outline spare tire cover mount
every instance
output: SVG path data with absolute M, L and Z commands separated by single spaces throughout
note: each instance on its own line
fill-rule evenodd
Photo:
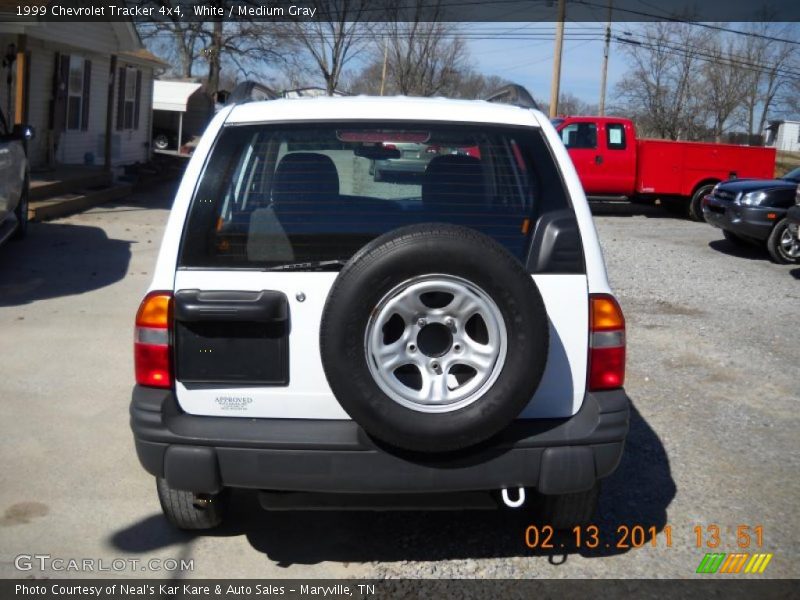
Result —
M 543 374 L 549 350 L 549 318 L 536 283 L 517 258 L 493 239 L 473 229 L 449 224 L 428 223 L 401 228 L 376 238 L 356 253 L 340 271 L 327 297 L 320 325 L 320 351 L 324 373 L 339 404 L 370 436 L 391 446 L 419 452 L 448 452 L 473 446 L 497 434 L 514 420 L 533 397 Z

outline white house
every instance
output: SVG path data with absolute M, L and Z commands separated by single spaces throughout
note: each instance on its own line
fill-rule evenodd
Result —
M 7 12 L 6 3 L 0 3 L 0 54 L 8 57 L 0 78 L 0 106 L 10 122 L 30 124 L 35 128 L 36 136 L 28 146 L 32 170 L 55 165 L 85 164 L 104 165 L 112 168 L 148 160 L 151 152 L 153 74 L 167 66 L 146 50 L 131 22 L 54 22 L 23 20 Z M 11 77 L 11 86 L 6 85 L 7 75 Z
M 770 122 L 767 128 L 767 134 L 766 145 L 784 151 L 800 152 L 800 121 L 784 120 L 775 120 Z

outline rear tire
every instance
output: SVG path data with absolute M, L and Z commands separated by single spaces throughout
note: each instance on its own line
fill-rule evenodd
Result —
M 26 179 L 24 183 L 22 194 L 14 213 L 18 222 L 17 228 L 12 235 L 12 239 L 17 240 L 21 240 L 26 237 L 28 228 L 29 190 L 29 181 Z
M 545 495 L 535 492 L 533 506 L 535 513 L 536 520 L 543 525 L 549 525 L 558 530 L 567 530 L 590 523 L 596 511 L 600 492 L 600 483 L 596 482 L 590 490 L 574 493 L 555 495 Z
M 779 264 L 796 264 L 800 263 L 800 240 L 791 236 L 791 232 L 788 228 L 788 219 L 783 219 L 775 225 L 766 243 L 767 249 L 772 260 Z
M 212 495 L 195 493 L 171 488 L 165 479 L 158 477 L 156 481 L 157 492 L 164 515 L 171 524 L 182 530 L 203 530 L 215 528 L 221 524 L 227 503 L 227 494 L 224 492 Z
M 713 190 L 715 184 L 708 184 L 700 187 L 696 190 L 691 199 L 688 206 L 688 215 L 691 220 L 700 222 L 704 222 L 705 220 L 702 207 L 702 199 Z

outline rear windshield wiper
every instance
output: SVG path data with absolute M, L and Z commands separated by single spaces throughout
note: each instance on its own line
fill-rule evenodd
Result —
M 265 271 L 338 271 L 345 265 L 347 261 L 343 259 L 334 259 L 336 260 L 312 261 L 308 262 L 290 263 L 266 268 Z

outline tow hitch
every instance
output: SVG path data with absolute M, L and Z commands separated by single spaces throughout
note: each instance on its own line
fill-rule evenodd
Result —
M 517 498 L 513 501 L 509 496 L 509 492 L 508 488 L 502 488 L 501 492 L 501 496 L 504 503 L 507 507 L 512 508 L 519 508 L 524 504 L 525 500 L 525 490 L 522 486 L 517 489 Z

